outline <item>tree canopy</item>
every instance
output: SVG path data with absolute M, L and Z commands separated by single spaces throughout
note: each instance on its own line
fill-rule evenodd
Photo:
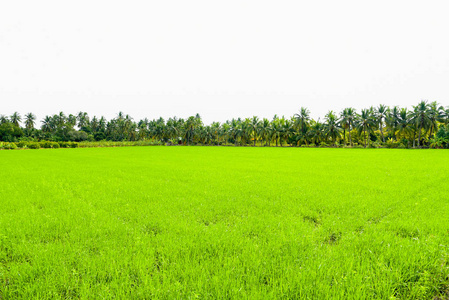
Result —
M 10 142 L 27 141 L 71 141 L 75 142 L 86 141 L 126 141 L 153 140 L 169 144 L 184 144 L 254 146 L 301 146 L 305 147 L 322 146 L 393 147 L 411 148 L 418 147 L 449 148 L 449 107 L 444 107 L 435 102 L 428 102 L 423 100 L 411 109 L 381 105 L 364 109 L 358 112 L 352 107 L 345 108 L 340 112 L 329 111 L 325 116 L 323 121 L 311 119 L 308 108 L 302 107 L 290 118 L 274 116 L 271 120 L 255 116 L 248 118 L 234 118 L 223 123 L 215 122 L 209 125 L 204 124 L 200 115 L 191 116 L 185 119 L 174 117 L 165 120 L 161 118 L 150 120 L 146 118 L 138 121 L 122 112 L 118 113 L 116 117 L 109 120 L 103 117 L 94 116 L 90 117 L 86 111 L 67 115 L 63 112 L 45 116 L 39 123 L 33 113 L 28 113 L 22 117 L 17 111 L 10 116 L 0 115 L 0 141 Z

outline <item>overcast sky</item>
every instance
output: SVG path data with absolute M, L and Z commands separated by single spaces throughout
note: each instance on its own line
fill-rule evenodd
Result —
M 449 1 L 344 1 L 225 0 L 95 1 L 29 0 L 31 1 L 0 1 L 0 114 L 35 112 L 38 118 L 61 111 L 74 114 L 80 111 L 112 119 L 120 110 L 138 119 L 176 116 L 187 117 L 198 112 L 206 123 L 238 117 L 258 116 L 272 118 L 274 114 L 292 116 L 302 106 L 308 107 L 315 118 L 324 116 L 328 110 L 340 111 L 344 107 L 362 108 L 383 103 L 410 107 L 423 98 L 449 106 Z

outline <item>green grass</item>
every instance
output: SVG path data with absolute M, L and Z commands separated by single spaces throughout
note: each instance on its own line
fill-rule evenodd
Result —
M 62 298 L 105 299 L 243 298 L 250 299 L 285 298 L 324 299 L 426 299 L 445 294 L 448 287 L 449 261 L 449 152 L 434 150 L 394 150 L 221 147 L 131 147 L 127 148 L 51 149 L 0 152 L 0 299 Z

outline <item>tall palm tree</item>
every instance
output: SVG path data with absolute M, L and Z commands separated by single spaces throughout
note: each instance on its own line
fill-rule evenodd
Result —
M 410 119 L 410 112 L 406 109 L 408 108 L 402 108 L 399 112 L 397 116 L 397 125 L 396 127 L 399 135 L 404 137 L 409 134 L 413 133 L 412 123 Z M 414 143 L 414 137 L 413 139 L 413 145 Z
M 281 132 L 281 122 L 277 115 L 275 115 L 271 124 L 271 131 L 270 140 L 273 141 L 274 139 L 277 148 L 278 145 L 278 141 L 280 140 Z
M 422 100 L 417 106 L 414 106 L 413 119 L 417 127 L 418 133 L 418 147 L 422 146 L 421 145 L 421 136 L 422 130 L 427 131 L 427 130 L 430 126 L 431 120 L 429 112 L 429 105 L 426 101 Z
M 366 138 L 366 133 L 371 133 L 376 125 L 376 121 L 373 115 L 373 110 L 371 109 L 362 109 L 361 113 L 358 117 L 357 124 L 357 128 L 360 134 L 363 130 L 364 140 L 364 146 L 366 149 L 366 142 L 367 136 Z M 369 139 L 368 141 L 368 147 L 369 145 Z
M 71 128 L 75 127 L 76 125 L 77 117 L 75 115 L 71 114 L 69 114 L 68 118 L 67 116 L 66 125 L 67 125 Z
M 25 125 L 28 130 L 30 130 L 34 128 L 35 124 L 36 116 L 32 113 L 31 112 L 25 115 Z
M 326 137 L 331 139 L 331 140 L 334 146 L 335 145 L 336 139 L 341 136 L 340 135 L 340 129 L 338 125 L 339 120 L 332 110 L 330 111 L 326 114 L 325 118 L 324 129 L 324 133 Z
M 442 115 L 442 111 L 445 109 L 441 106 L 438 106 L 438 104 L 435 100 L 434 102 L 430 103 L 428 112 L 429 118 L 429 128 L 430 132 L 429 135 L 429 139 L 432 138 L 432 134 L 436 132 L 438 128 L 438 123 L 441 119 Z
M 295 126 L 297 126 L 298 130 L 303 132 L 303 134 L 309 125 L 310 121 L 310 112 L 307 108 L 303 107 L 301 107 L 299 113 L 298 113 L 294 115 L 295 121 Z
M 10 119 L 11 123 L 15 124 L 14 125 L 18 127 L 20 126 L 19 124 L 21 121 L 21 117 L 19 113 L 17 112 L 15 112 L 11 115 Z
M 317 145 L 321 142 L 323 135 L 323 125 L 319 120 L 317 121 L 312 120 L 310 125 L 310 129 L 308 132 L 308 137 L 310 138 L 311 142 Z
M 287 119 L 283 118 L 280 119 L 279 137 L 281 148 L 282 146 L 282 141 L 287 141 L 289 137 L 290 137 L 293 135 L 294 131 L 293 125 L 291 121 Z
M 396 135 L 395 135 L 399 125 L 399 118 L 400 110 L 398 106 L 394 106 L 393 108 L 388 110 L 387 115 L 385 119 L 385 122 L 388 129 L 392 134 L 393 138 L 396 139 Z
M 190 116 L 187 120 L 185 125 L 186 127 L 185 135 L 187 143 L 189 146 L 192 141 L 194 136 L 194 131 L 197 125 L 197 121 L 194 116 Z
M 351 131 L 354 127 L 356 118 L 356 112 L 354 108 L 345 108 L 341 114 L 341 120 L 345 127 L 343 127 L 348 129 L 348 130 L 350 146 L 352 147 L 352 142 Z
M 385 144 L 385 140 L 383 132 L 383 124 L 386 117 L 387 117 L 388 107 L 382 104 L 380 104 L 376 111 L 377 122 L 380 130 L 382 140 Z
M 51 132 L 52 128 L 52 119 L 51 117 L 47 115 L 47 117 L 46 115 L 42 122 L 42 131 L 45 132 Z
M 9 121 L 8 117 L 3 115 L 0 115 L 0 125 L 6 123 L 10 122 Z
M 224 144 L 227 145 L 231 132 L 231 128 L 229 122 L 229 120 L 222 125 L 222 129 L 221 134 L 224 139 Z
M 221 129 L 221 127 L 219 122 L 213 122 L 211 125 L 211 130 L 213 133 L 214 137 L 216 140 L 217 145 L 219 146 L 220 138 L 219 140 Z
M 257 116 L 253 116 L 248 125 L 248 126 L 251 131 L 253 135 L 253 142 L 254 142 L 253 146 L 256 146 L 257 135 L 259 124 L 259 118 Z
M 268 119 L 264 118 L 260 123 L 259 121 L 258 133 L 261 138 L 261 147 L 264 141 L 266 146 L 267 144 L 268 146 L 268 136 L 270 135 L 271 127 L 270 121 Z
M 449 123 L 449 107 L 446 107 L 448 108 L 442 110 L 440 120 L 440 122 L 445 123 L 443 124 L 448 125 Z

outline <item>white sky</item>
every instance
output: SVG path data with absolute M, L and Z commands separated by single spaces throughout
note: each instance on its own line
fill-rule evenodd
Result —
M 345 107 L 362 108 L 380 104 L 410 106 L 422 99 L 434 100 L 449 106 L 449 1 L 368 1 L 324 0 L 320 1 L 208 0 L 111 1 L 79 0 L 75 1 L 49 0 L 0 1 L 0 114 L 34 112 L 40 121 L 45 115 L 62 111 L 74 114 L 81 110 L 93 115 L 103 115 L 110 119 L 121 110 L 137 119 L 175 116 L 182 117 L 200 113 L 206 123 L 255 115 L 272 118 L 274 114 L 292 116 L 302 106 L 308 107 L 316 119 L 331 109 L 338 112 Z

